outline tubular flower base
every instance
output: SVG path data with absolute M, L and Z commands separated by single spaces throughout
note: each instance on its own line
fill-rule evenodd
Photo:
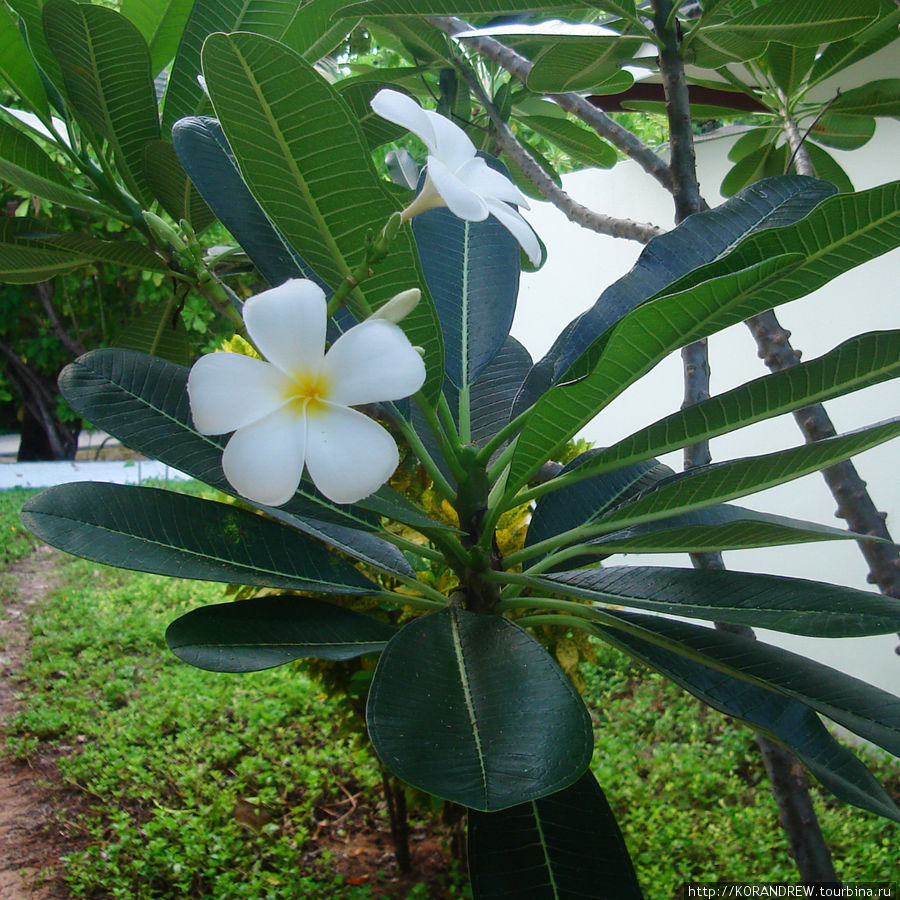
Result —
M 244 498 L 275 507 L 292 499 L 305 469 L 320 492 L 335 503 L 353 503 L 369 495 L 386 482 L 398 465 L 398 450 L 392 437 L 381 425 L 351 406 L 400 399 L 418 391 L 425 379 L 424 362 L 399 327 L 384 318 L 371 318 L 348 330 L 325 353 L 326 301 L 323 291 L 312 281 L 295 279 L 248 299 L 243 312 L 246 328 L 265 360 L 224 352 L 205 355 L 192 368 L 187 385 L 194 424 L 202 434 L 222 434 L 233 431 L 223 454 L 223 470 L 230 483 Z
M 475 148 L 465 132 L 446 118 L 432 111 L 422 109 L 415 100 L 405 94 L 384 88 L 371 101 L 372 108 L 379 116 L 408 129 L 421 139 L 428 151 L 425 185 L 420 193 L 402 215 L 405 220 L 436 206 L 447 206 L 454 215 L 469 221 L 482 221 L 491 214 L 515 237 L 534 265 L 539 265 L 542 256 L 539 241 L 529 225 L 511 204 L 528 208 L 527 200 L 508 178 L 488 166 L 484 159 L 477 156 Z

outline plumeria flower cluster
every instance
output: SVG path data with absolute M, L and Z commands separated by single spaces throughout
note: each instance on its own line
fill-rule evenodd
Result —
M 209 354 L 197 361 L 189 374 L 188 389 L 192 416 L 198 432 L 210 435 L 233 432 L 224 450 L 222 464 L 227 479 L 239 494 L 253 501 L 272 506 L 284 504 L 294 496 L 305 468 L 319 492 L 335 503 L 353 503 L 373 493 L 389 479 L 399 463 L 397 444 L 385 428 L 353 406 L 400 399 L 418 391 L 425 379 L 424 361 L 395 322 L 416 304 L 418 289 L 401 293 L 370 318 L 344 332 L 326 352 L 327 305 L 325 295 L 317 283 L 296 278 L 248 299 L 243 308 L 244 325 L 264 360 L 226 351 Z
M 529 225 L 511 203 L 529 209 L 527 200 L 508 178 L 488 166 L 483 158 L 476 156 L 475 146 L 463 130 L 438 113 L 424 109 L 412 98 L 398 91 L 383 89 L 374 96 L 370 106 L 382 118 L 406 128 L 420 138 L 427 148 L 426 179 L 422 190 L 411 204 L 401 214 L 405 221 L 436 206 L 447 206 L 457 217 L 470 221 L 481 221 L 492 215 L 512 233 L 534 265 L 539 265 L 542 256 L 539 241 Z

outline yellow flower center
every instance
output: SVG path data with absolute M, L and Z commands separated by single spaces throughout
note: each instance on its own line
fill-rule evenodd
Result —
M 295 373 L 287 389 L 289 405 L 295 414 L 302 415 L 305 411 L 306 415 L 314 415 L 324 410 L 327 400 L 330 386 L 324 375 L 317 373 L 300 372 Z

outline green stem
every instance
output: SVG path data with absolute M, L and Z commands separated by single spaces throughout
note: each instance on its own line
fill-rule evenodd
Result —
M 458 431 L 453 418 L 451 410 L 445 394 L 442 392 L 439 399 L 437 410 L 439 417 L 446 434 L 456 443 L 460 445 L 468 443 L 468 439 L 463 440 L 461 427 Z M 459 424 L 462 425 L 462 419 Z
M 435 562 L 446 563 L 445 556 L 433 548 L 418 544 L 403 538 L 391 532 L 382 532 L 381 536 L 383 540 L 399 548 L 424 559 L 428 559 Z
M 420 391 L 416 394 L 414 398 L 427 423 L 432 431 L 444 457 L 454 476 L 459 481 L 465 480 L 467 474 L 459 461 L 457 448 L 450 443 L 438 417 L 434 409 Z M 451 498 L 457 493 L 451 489 Z
M 480 449 L 478 453 L 478 461 L 486 466 L 495 452 L 510 438 L 520 430 L 527 420 L 531 407 L 530 407 L 521 413 L 512 420 L 491 438 L 485 446 Z
M 397 426 L 405 438 L 421 464 L 431 478 L 436 488 L 448 501 L 452 501 L 455 496 L 455 491 L 443 474 L 425 447 L 412 425 L 401 419 L 396 420 Z
M 380 597 L 404 605 L 419 609 L 427 610 L 442 609 L 447 606 L 448 600 L 435 590 L 413 579 L 409 579 L 412 583 L 410 587 L 429 593 L 438 598 L 432 600 L 408 595 L 398 592 L 385 590 L 377 592 L 374 596 Z
M 470 390 L 468 384 L 464 384 L 460 389 L 459 394 L 459 443 L 462 445 L 468 444 L 472 441 L 471 430 Z

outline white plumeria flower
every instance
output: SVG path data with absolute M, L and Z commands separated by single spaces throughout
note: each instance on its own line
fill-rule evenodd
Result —
M 435 206 L 447 206 L 457 217 L 470 221 L 481 221 L 492 215 L 513 234 L 533 264 L 538 265 L 541 259 L 540 244 L 530 226 L 510 203 L 528 208 L 527 200 L 508 178 L 488 166 L 484 159 L 477 156 L 475 147 L 464 131 L 440 114 L 422 108 L 414 99 L 403 93 L 389 89 L 382 89 L 372 98 L 371 107 L 379 116 L 404 127 L 418 136 L 427 147 L 426 179 L 423 190 L 402 214 L 404 221 Z
M 272 507 L 286 503 L 295 493 L 305 467 L 318 490 L 335 503 L 353 503 L 373 493 L 390 478 L 399 463 L 398 448 L 386 429 L 351 406 L 400 399 L 418 391 L 426 378 L 423 360 L 397 325 L 383 318 L 370 318 L 348 330 L 325 352 L 327 305 L 323 291 L 313 282 L 297 278 L 248 299 L 242 312 L 247 331 L 266 361 L 235 353 L 219 352 L 204 356 L 192 367 L 187 384 L 194 425 L 203 434 L 233 433 L 224 450 L 222 463 L 225 476 L 238 493 L 249 499 Z

